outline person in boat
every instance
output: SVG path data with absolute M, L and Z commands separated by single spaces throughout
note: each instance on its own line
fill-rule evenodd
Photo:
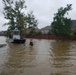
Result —
M 29 45 L 33 46 L 34 45 L 32 40 L 31 38 L 30 43 Z

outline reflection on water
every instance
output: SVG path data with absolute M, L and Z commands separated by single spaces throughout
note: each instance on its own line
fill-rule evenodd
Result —
M 49 75 L 75 75 L 76 74 L 75 70 L 76 68 L 75 64 L 76 60 L 76 50 L 75 52 L 76 47 L 73 47 L 72 47 L 73 45 L 75 43 L 71 43 L 70 41 L 55 41 L 57 42 L 52 42 L 51 45 L 51 53 L 50 53 L 52 57 L 50 61 L 50 63 L 52 59 L 52 64 L 51 64 L 53 68 L 54 71 Z M 71 51 L 71 46 L 72 48 L 72 49 Z M 72 56 L 71 54 L 72 52 Z M 74 48 L 75 49 L 73 49 L 73 48 Z M 74 53 L 73 51 L 74 50 Z M 74 63 L 73 64 L 73 62 L 74 62 Z
M 53 59 L 53 63 L 55 67 L 61 67 L 65 65 L 66 67 L 67 65 L 66 66 L 67 60 L 68 62 L 70 58 L 69 57 L 70 43 L 66 42 L 53 42 L 55 43 L 51 43 L 52 49 Z
M 33 39 L 34 45 L 35 46 L 31 46 L 29 45 L 30 39 L 27 39 L 25 44 L 20 44 L 6 43 L 5 39 L 7 38 L 4 37 L 0 37 L 0 43 L 3 42 L 1 43 L 5 43 L 8 45 L 2 48 L 0 48 L 0 75 L 76 75 L 76 70 L 75 72 L 76 68 L 76 42 L 74 41 L 60 41 L 44 40 L 39 40 Z M 1 40 L 2 38 L 4 39 L 2 40 Z

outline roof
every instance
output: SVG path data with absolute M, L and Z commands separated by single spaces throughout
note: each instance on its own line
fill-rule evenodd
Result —
M 47 26 L 41 29 L 42 30 L 50 30 L 51 26 Z

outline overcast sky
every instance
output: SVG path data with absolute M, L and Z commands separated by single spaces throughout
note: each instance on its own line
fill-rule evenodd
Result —
M 33 13 L 38 21 L 39 24 L 38 25 L 39 28 L 41 28 L 51 24 L 52 20 L 53 20 L 54 14 L 55 13 L 57 12 L 57 8 L 58 9 L 61 7 L 65 7 L 67 3 L 68 4 L 72 4 L 72 8 L 73 8 L 71 12 L 70 10 L 68 17 L 72 19 L 76 19 L 76 0 L 24 0 L 26 1 L 27 9 L 28 13 L 29 11 L 33 11 Z M 8 28 L 5 26 L 1 26 L 6 22 L 7 22 L 6 18 L 5 20 L 3 14 L 2 15 L 3 10 L 3 7 L 2 0 L 0 0 L 0 32 L 1 30 L 5 30 Z

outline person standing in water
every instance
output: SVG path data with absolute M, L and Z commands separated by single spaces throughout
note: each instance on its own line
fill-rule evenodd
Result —
M 30 39 L 30 44 L 29 45 L 33 46 L 34 45 L 32 39 Z

